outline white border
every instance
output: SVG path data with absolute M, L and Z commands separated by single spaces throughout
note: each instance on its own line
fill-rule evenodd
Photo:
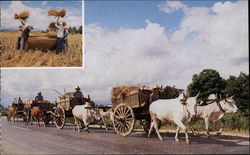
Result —
M 43 67 L 0 67 L 0 69 L 5 69 L 3 70 L 8 69 L 84 69 L 85 67 L 85 60 L 84 62 L 85 58 L 84 60 L 85 55 L 84 48 L 85 45 L 84 44 L 85 41 L 84 40 L 85 36 L 84 38 L 84 31 L 85 33 L 84 29 L 85 25 L 84 27 L 84 1 L 82 0 L 78 0 L 82 2 L 82 66 L 80 67 L 51 67 L 47 66 Z

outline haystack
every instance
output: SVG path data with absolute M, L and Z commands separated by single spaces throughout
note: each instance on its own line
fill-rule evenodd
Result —
M 140 89 L 143 89 L 147 86 L 121 86 L 117 87 L 113 87 L 111 97 L 113 99 L 117 98 L 121 98 L 123 96 L 131 95 L 139 92 Z
M 29 16 L 30 15 L 29 11 L 24 11 L 19 14 L 15 13 L 14 15 L 14 19 L 19 19 L 26 20 Z
M 52 16 L 59 17 L 63 18 L 66 14 L 66 10 L 64 9 L 59 10 L 61 11 L 54 9 L 52 9 L 48 11 L 48 16 Z

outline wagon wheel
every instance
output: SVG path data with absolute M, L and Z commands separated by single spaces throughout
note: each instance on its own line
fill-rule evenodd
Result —
M 29 124 L 30 118 L 30 113 L 29 109 L 26 109 L 24 110 L 23 119 L 27 126 L 28 122 Z
M 114 128 L 117 133 L 118 134 L 122 136 L 128 136 L 132 131 L 134 127 L 135 121 L 134 113 L 132 108 L 129 106 L 125 104 L 120 104 L 115 108 L 113 116 L 113 124 Z
M 142 120 L 140 120 L 140 124 L 142 128 L 145 132 L 149 132 L 148 131 L 150 127 L 150 120 L 144 119 Z
M 59 106 L 55 109 L 55 113 L 54 120 L 57 128 L 62 129 L 64 127 L 65 123 L 65 110 L 60 106 Z
M 50 113 L 46 113 L 44 117 L 44 121 L 45 125 L 48 125 L 51 119 L 51 114 Z

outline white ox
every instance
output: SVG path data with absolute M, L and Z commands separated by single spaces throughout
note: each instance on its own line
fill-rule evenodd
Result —
M 159 132 L 158 125 L 158 120 L 162 122 L 166 122 L 167 121 L 175 123 L 177 127 L 175 138 L 176 142 L 179 143 L 178 134 L 181 128 L 182 129 L 183 129 L 185 133 L 186 139 L 186 143 L 190 144 L 189 143 L 189 138 L 187 132 L 187 130 L 184 124 L 187 124 L 196 113 L 197 105 L 197 97 L 200 95 L 198 94 L 194 97 L 186 98 L 182 95 L 181 95 L 177 98 L 168 100 L 164 99 L 157 100 L 151 103 L 149 108 L 151 119 L 151 124 L 150 129 L 148 135 L 149 138 L 151 133 L 153 127 L 154 127 L 158 136 L 160 140 L 163 140 Z
M 77 125 L 78 131 L 79 132 L 80 132 L 80 128 L 79 127 L 81 124 L 80 120 L 81 121 L 83 121 L 85 127 L 84 131 L 85 129 L 88 133 L 89 132 L 88 129 L 89 124 L 93 122 L 101 119 L 101 117 L 100 112 L 98 108 L 94 108 L 92 107 L 87 103 L 84 105 L 77 105 L 73 108 L 72 112 L 74 117 L 75 123 L 74 130 L 76 130 L 75 126 L 76 127 Z
M 207 135 L 208 138 L 209 136 L 209 122 L 219 122 L 220 124 L 220 129 L 217 133 L 217 134 L 221 134 L 223 129 L 223 123 L 221 122 L 221 118 L 227 113 L 233 113 L 237 112 L 238 109 L 233 98 L 233 96 L 230 97 L 226 96 L 226 98 L 222 100 L 218 101 L 217 99 L 217 95 L 213 94 L 210 94 L 208 98 L 210 100 L 215 100 L 211 103 L 205 106 L 198 106 L 197 109 L 197 115 L 193 118 L 194 120 L 203 119 L 205 120 L 205 124 Z M 193 124 L 193 120 L 190 124 L 191 129 L 194 135 L 194 130 L 192 124 Z M 217 102 L 215 101 L 217 100 Z

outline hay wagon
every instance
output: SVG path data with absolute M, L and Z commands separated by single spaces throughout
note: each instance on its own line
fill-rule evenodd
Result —
M 128 87 L 124 86 L 122 87 L 114 87 L 112 90 L 111 96 L 113 115 L 113 126 L 118 135 L 124 136 L 128 136 L 132 131 L 134 127 L 136 119 L 137 120 L 139 120 L 145 132 L 149 129 L 150 122 L 149 108 L 150 102 L 149 104 L 150 95 L 153 91 L 149 89 L 145 89 L 145 87 L 132 86 Z
M 73 92 L 68 92 L 63 95 L 58 97 L 56 101 L 56 108 L 54 112 L 54 120 L 57 128 L 62 129 L 64 126 L 66 122 L 66 117 L 73 117 L 72 110 L 75 106 L 76 105 L 83 105 L 87 102 L 90 101 L 90 98 L 74 98 L 73 96 Z
M 53 118 L 53 107 L 52 103 L 49 102 L 51 101 L 45 100 L 41 101 L 35 100 L 26 100 L 28 101 L 24 101 L 24 105 L 25 121 L 27 125 L 29 121 L 31 116 L 31 111 L 33 107 L 39 107 L 39 109 L 43 112 L 44 116 L 44 121 L 45 125 L 48 125 L 51 120 L 52 122 Z

